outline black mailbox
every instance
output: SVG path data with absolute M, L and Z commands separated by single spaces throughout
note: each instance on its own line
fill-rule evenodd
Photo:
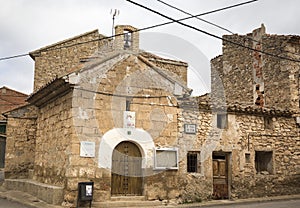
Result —
M 78 194 L 77 203 L 77 207 L 79 206 L 79 202 L 90 202 L 90 206 L 91 208 L 91 203 L 93 199 L 94 182 L 81 182 L 79 183 L 78 184 Z

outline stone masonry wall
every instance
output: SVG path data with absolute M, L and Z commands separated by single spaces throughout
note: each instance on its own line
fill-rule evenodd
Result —
M 265 33 L 264 25 L 262 27 L 246 35 L 225 35 L 224 39 L 252 48 L 256 50 L 261 50 L 273 55 L 274 57 L 258 51 L 254 51 L 238 46 L 226 41 L 223 42 L 223 55 L 212 60 L 212 97 L 216 99 L 221 99 L 220 93 L 225 95 L 227 104 L 235 104 L 264 107 L 269 108 L 287 109 L 299 111 L 299 97 L 298 93 L 299 85 L 299 81 L 297 77 L 299 73 L 299 67 L 297 63 L 292 61 L 282 59 L 275 56 L 286 57 L 292 59 L 297 59 L 294 52 L 299 51 L 299 45 L 294 43 L 297 39 L 292 41 L 290 36 L 270 35 Z M 222 87 L 223 83 L 224 91 Z
M 194 104 L 187 107 L 182 104 L 181 112 L 178 116 L 179 120 L 178 126 L 179 134 L 180 168 L 177 177 L 175 187 L 179 187 L 177 192 L 174 191 L 170 196 L 178 198 L 178 202 L 188 202 L 206 200 L 212 198 L 213 186 L 212 173 L 213 169 L 212 162 L 212 153 L 220 151 L 226 152 L 230 154 L 229 175 L 229 194 L 231 198 L 243 198 L 290 194 L 298 194 L 300 191 L 296 184 L 299 184 L 300 175 L 299 128 L 296 127 L 295 119 L 293 117 L 275 116 L 271 117 L 271 124 L 266 126 L 264 117 L 268 117 L 271 115 L 261 114 L 257 115 L 233 112 L 228 112 L 228 128 L 221 130 L 216 127 L 216 112 L 203 108 L 197 109 Z M 263 172 L 257 172 L 255 155 L 257 151 L 272 151 L 272 173 Z M 201 170 L 196 173 L 187 173 L 187 154 L 189 151 L 200 152 Z M 197 135 L 189 134 L 184 133 L 184 124 L 197 124 Z M 156 182 L 156 187 L 159 187 L 157 193 L 163 193 L 165 190 L 163 184 Z M 191 103 L 191 100 L 185 102 Z
M 299 184 L 300 177 L 299 148 L 299 130 L 296 126 L 294 118 L 272 116 L 272 127 L 269 129 L 264 126 L 264 118 L 261 116 L 254 116 L 236 115 L 236 123 L 239 128 L 239 134 L 241 135 L 239 143 L 241 147 L 239 154 L 239 166 L 237 170 L 233 172 L 232 181 L 232 196 L 240 198 L 256 197 L 276 195 L 295 194 L 299 193 L 300 191 L 296 184 Z M 272 151 L 272 169 L 271 173 L 263 172 L 259 174 L 255 168 L 255 151 Z M 245 161 L 245 153 L 250 153 L 250 162 Z
M 70 144 L 72 140 L 72 113 L 71 109 L 72 101 L 72 93 L 68 93 L 67 95 L 60 97 L 44 106 L 39 109 L 37 124 L 36 145 L 34 169 L 34 174 L 33 179 L 34 179 L 40 182 L 53 185 L 64 186 L 66 181 L 65 180 L 66 171 L 70 162 L 68 157 L 71 152 L 72 147 Z
M 118 95 L 128 95 L 130 102 L 130 111 L 136 112 L 136 128 L 140 128 L 146 130 L 151 136 L 156 147 L 172 147 L 177 146 L 177 102 L 162 84 L 166 81 L 159 75 L 140 62 L 137 63 L 132 57 L 109 70 L 105 79 L 101 80 L 98 91 L 103 92 L 114 92 L 115 97 L 98 94 L 96 100 L 97 111 L 96 111 L 100 132 L 103 134 L 113 128 L 123 128 L 123 113 L 126 109 L 126 97 L 118 97 Z M 153 177 L 159 176 L 157 172 L 153 170 L 153 166 L 143 171 L 151 176 L 145 177 L 144 192 L 148 199 L 157 199 L 157 192 L 156 185 L 152 183 Z M 109 178 L 102 178 L 103 183 L 110 183 L 104 186 L 100 187 L 101 197 L 101 201 L 110 197 L 110 190 L 109 188 L 111 179 L 109 173 Z M 171 173 L 169 171 L 165 177 L 167 181 L 172 181 L 177 173 L 175 172 Z M 167 195 L 163 194 L 160 198 L 164 198 Z M 106 171 L 104 176 L 107 176 Z
M 38 89 L 53 79 L 58 76 L 59 77 L 66 74 L 77 70 L 81 68 L 80 60 L 83 58 L 88 58 L 96 53 L 101 44 L 97 39 L 104 37 L 98 33 L 98 29 L 90 32 L 67 40 L 39 50 L 32 52 L 31 53 L 35 60 L 34 86 L 34 90 Z M 90 42 L 83 44 L 77 44 L 88 41 Z
M 8 115 L 7 137 L 6 142 L 5 178 L 26 178 L 30 177 L 29 174 L 29 170 L 32 170 L 34 165 L 36 139 L 35 141 L 36 129 L 36 120 L 37 116 L 36 112 L 36 108 L 32 106 L 26 106 L 10 112 Z
M 77 188 L 78 182 L 94 180 L 94 201 L 105 201 L 110 200 L 111 194 L 111 170 L 98 167 L 99 153 L 98 151 L 103 135 L 114 128 L 123 128 L 123 113 L 126 109 L 126 102 L 128 100 L 129 110 L 135 112 L 136 120 L 135 124 L 137 128 L 143 129 L 149 133 L 157 147 L 172 147 L 177 146 L 177 115 L 178 111 L 176 99 L 172 95 L 174 85 L 164 78 L 135 56 L 131 55 L 121 55 L 115 58 L 122 61 L 113 64 L 115 59 L 104 62 L 89 78 L 88 71 L 85 71 L 78 75 L 85 81 L 80 83 L 74 90 L 72 106 L 74 131 L 73 132 L 72 139 L 69 143 L 71 152 L 68 157 L 69 165 L 66 174 L 65 200 L 74 204 L 77 196 Z M 96 154 L 94 158 L 79 157 L 80 141 L 90 141 L 95 142 L 96 148 Z M 155 199 L 155 189 L 151 182 L 151 178 L 145 177 L 144 190 L 145 195 L 150 199 Z M 148 175 L 154 175 L 152 163 L 151 166 L 143 170 Z M 169 173 L 167 177 L 169 181 L 173 180 L 174 175 Z M 175 175 L 179 174 L 175 171 Z
M 220 101 L 224 102 L 224 95 L 226 99 L 226 103 L 230 104 L 239 103 L 249 105 L 253 105 L 253 88 L 252 81 L 253 83 L 252 68 L 252 58 L 249 50 L 229 43 L 224 41 L 223 48 L 223 55 L 211 61 L 211 66 L 212 97 L 217 101 L 222 100 Z M 241 37 L 237 35 L 233 35 L 231 36 L 224 36 L 225 39 L 250 47 L 252 47 L 252 42 L 246 37 Z
M 203 200 L 210 199 L 212 195 L 212 165 L 211 156 L 209 149 L 211 139 L 210 136 L 213 135 L 212 129 L 212 121 L 213 123 L 212 113 L 206 109 L 199 109 L 198 100 L 197 98 L 191 98 L 186 105 L 185 101 L 180 104 L 180 108 L 178 128 L 179 132 L 178 136 L 180 161 L 178 177 L 178 194 L 176 197 L 179 203 L 201 202 Z M 187 156 L 188 152 L 198 152 L 200 157 L 198 158 L 199 164 L 197 172 L 192 173 L 187 171 Z M 189 134 L 184 132 L 184 124 L 196 124 L 196 134 Z

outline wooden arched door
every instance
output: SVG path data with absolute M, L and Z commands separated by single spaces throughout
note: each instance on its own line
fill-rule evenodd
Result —
M 111 194 L 116 196 L 117 195 L 129 196 L 132 195 L 142 195 L 143 187 L 142 161 L 142 156 L 138 146 L 131 142 L 126 141 L 119 143 L 113 151 L 112 160 L 112 170 Z

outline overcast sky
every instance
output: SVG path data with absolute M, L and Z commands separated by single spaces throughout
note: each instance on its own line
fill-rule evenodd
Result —
M 111 9 L 118 9 L 120 13 L 116 20 L 116 24 L 127 24 L 141 28 L 168 21 L 162 17 L 142 9 L 124 0 L 4 0 L 0 0 L 0 58 L 14 55 L 23 54 L 62 40 L 96 29 L 106 36 L 111 35 L 112 22 Z M 195 89 L 196 94 L 202 94 L 209 91 L 209 77 L 210 71 L 209 60 L 222 53 L 222 45 L 220 40 L 214 38 L 174 23 L 169 25 L 141 32 L 141 48 L 152 52 L 187 61 L 190 67 L 189 86 Z M 264 23 L 267 29 L 267 33 L 276 34 L 285 34 L 300 35 L 300 29 L 299 23 L 300 17 L 300 0 L 260 0 L 254 3 L 200 17 L 226 28 L 234 33 L 245 34 L 250 32 Z M 34 63 L 30 56 L 0 61 L 0 87 L 5 86 L 28 94 L 32 92 L 33 82 Z M 197 14 L 243 2 L 247 0 L 166 0 L 164 1 L 193 14 Z M 187 16 L 160 3 L 156 0 L 135 0 L 135 1 L 176 19 Z M 195 19 L 185 22 L 198 28 L 219 36 L 229 33 L 220 29 Z

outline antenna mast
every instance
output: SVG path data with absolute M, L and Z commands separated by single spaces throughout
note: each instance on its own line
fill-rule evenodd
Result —
M 118 15 L 119 17 L 120 11 L 116 9 L 111 9 L 110 13 L 112 16 L 112 36 L 114 36 L 114 29 L 115 19 Z

